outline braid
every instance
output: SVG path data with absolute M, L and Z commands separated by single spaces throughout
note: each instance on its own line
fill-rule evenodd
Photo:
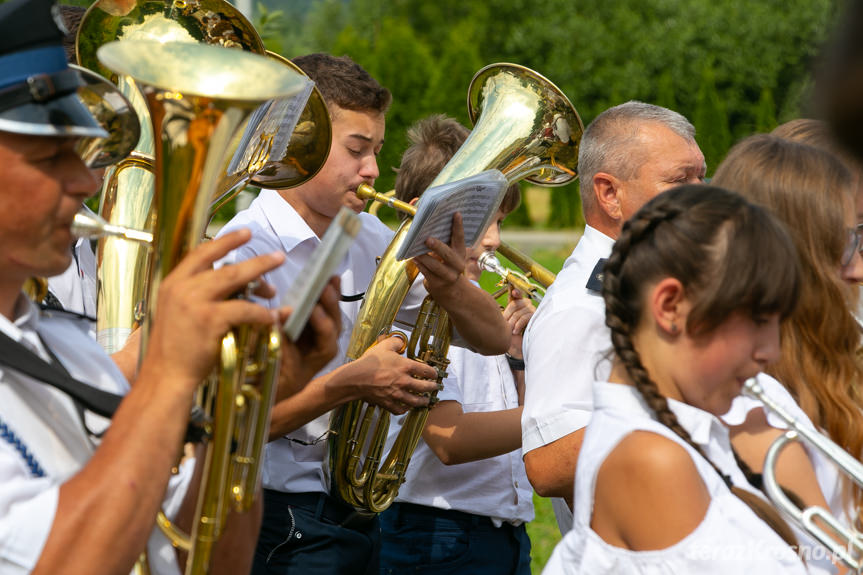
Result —
M 794 534 L 772 506 L 751 492 L 735 487 L 731 481 L 693 440 L 688 432 L 681 424 L 645 368 L 632 342 L 632 328 L 638 324 L 638 311 L 626 303 L 625 293 L 628 287 L 622 279 L 627 255 L 640 244 L 649 241 L 667 225 L 673 225 L 674 220 L 685 211 L 685 206 L 671 202 L 650 202 L 625 225 L 603 270 L 603 284 L 602 293 L 606 308 L 606 324 L 610 331 L 614 351 L 638 391 L 655 414 L 658 421 L 675 433 L 707 461 L 723 480 L 732 493 L 745 503 L 787 543 L 792 547 L 797 544 Z M 656 249 L 655 242 L 650 241 L 652 249 Z

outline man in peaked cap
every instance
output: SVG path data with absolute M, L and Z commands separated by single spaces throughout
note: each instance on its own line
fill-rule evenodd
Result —
M 78 138 L 107 135 L 75 95 L 81 78 L 66 66 L 55 7 L 51 0 L 15 0 L 0 6 L 0 314 L 0 574 L 39 573 L 127 573 L 146 548 L 152 573 L 180 573 L 174 551 L 152 524 L 160 507 L 181 524 L 194 506 L 192 489 L 186 494 L 189 466 L 173 478 L 171 471 L 186 430 L 194 390 L 216 361 L 218 343 L 231 325 L 245 324 L 267 325 L 284 318 L 287 311 L 272 312 L 248 301 L 224 299 L 282 262 L 281 255 L 266 255 L 214 272 L 212 263 L 249 239 L 247 230 L 231 234 L 195 249 L 160 285 L 159 310 L 139 374 L 132 388 L 77 319 L 61 312 L 42 312 L 20 292 L 29 276 L 51 276 L 70 265 L 71 223 L 83 200 L 95 189 L 95 180 L 74 149 Z M 215 572 L 247 573 L 261 515 L 259 506 L 248 514 L 233 516 L 214 553 Z M 331 353 L 310 371 L 315 372 L 332 357 Z
M 66 136 L 103 137 L 107 135 L 76 95 L 77 89 L 84 84 L 79 73 L 68 67 L 61 43 L 66 32 L 59 8 L 49 0 L 33 0 L 29 2 L 15 1 L 0 5 L 0 76 L 0 130 L 22 134 L 41 136 Z

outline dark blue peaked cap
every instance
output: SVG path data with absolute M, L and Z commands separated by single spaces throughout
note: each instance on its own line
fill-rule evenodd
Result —
M 61 43 L 66 32 L 59 9 L 53 0 L 12 0 L 0 5 L 0 131 L 39 136 L 67 136 L 106 137 L 106 133 L 77 96 L 77 89 L 84 84 L 79 72 L 68 67 Z

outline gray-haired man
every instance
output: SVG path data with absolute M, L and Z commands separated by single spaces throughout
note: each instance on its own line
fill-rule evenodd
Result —
M 529 324 L 524 337 L 524 353 L 526 365 L 526 395 L 522 423 L 524 459 L 528 476 L 536 492 L 542 496 L 560 498 L 555 500 L 555 510 L 561 532 L 568 531 L 572 523 L 571 509 L 576 462 L 586 426 L 592 410 L 592 383 L 609 375 L 610 363 L 602 356 L 610 347 L 610 338 L 605 323 L 605 308 L 600 293 L 602 264 L 608 256 L 624 222 L 651 198 L 676 185 L 703 181 L 706 169 L 704 157 L 695 140 L 695 129 L 682 115 L 664 108 L 632 100 L 604 111 L 586 129 L 581 144 L 578 170 L 580 175 L 582 204 L 586 225 L 584 233 Z

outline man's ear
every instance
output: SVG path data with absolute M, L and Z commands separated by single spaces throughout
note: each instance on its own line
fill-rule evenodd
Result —
M 650 297 L 649 302 L 651 314 L 659 329 L 671 336 L 675 336 L 683 332 L 689 309 L 689 305 L 686 299 L 683 284 L 677 279 L 670 276 L 661 280 L 650 289 Z
M 622 211 L 620 197 L 620 181 L 616 177 L 604 172 L 597 172 L 593 178 L 593 191 L 598 205 L 604 214 L 609 218 L 616 221 L 622 221 Z

